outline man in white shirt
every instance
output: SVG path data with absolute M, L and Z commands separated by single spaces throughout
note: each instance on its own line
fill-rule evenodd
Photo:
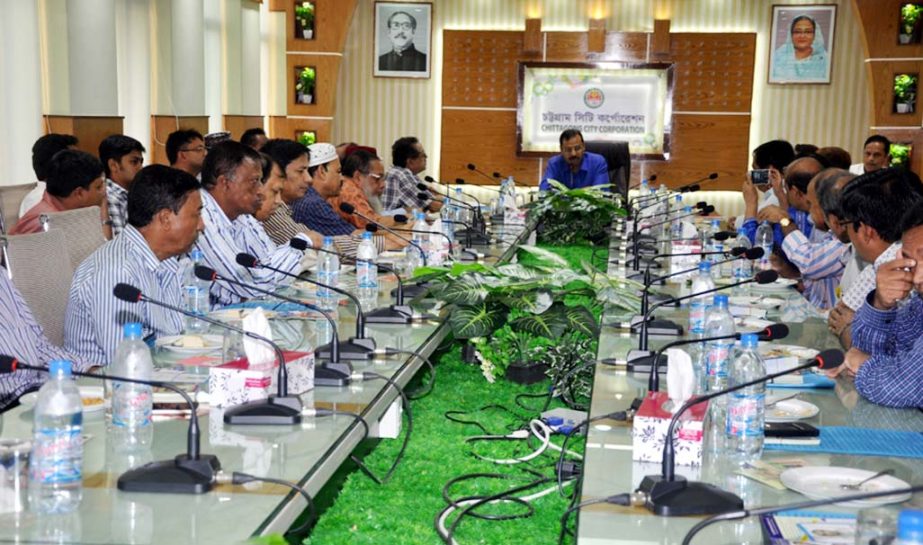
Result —
M 873 172 L 880 169 L 889 167 L 891 159 L 890 152 L 891 141 L 885 136 L 876 134 L 867 138 L 864 144 L 863 151 L 863 162 L 851 165 L 849 171 L 857 175 Z

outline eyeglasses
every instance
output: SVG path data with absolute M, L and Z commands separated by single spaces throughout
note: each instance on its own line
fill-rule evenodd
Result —
M 408 22 L 400 23 L 396 22 L 392 22 L 388 27 L 392 30 L 396 30 L 400 29 L 407 30 L 411 30 L 413 27 L 412 23 Z
M 186 152 L 195 152 L 200 153 L 206 151 L 206 147 L 203 145 L 201 145 L 196 147 L 190 148 L 180 148 L 179 151 Z
M 815 34 L 815 30 L 793 30 L 791 35 L 813 35 Z

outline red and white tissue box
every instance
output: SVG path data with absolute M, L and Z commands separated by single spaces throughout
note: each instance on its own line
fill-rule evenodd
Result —
M 667 392 L 649 392 L 633 420 L 633 460 L 645 462 L 662 462 L 664 441 L 669 423 L 674 414 L 662 407 L 671 400 Z M 693 466 L 702 465 L 703 425 L 709 402 L 703 402 L 693 406 L 683 414 L 674 431 L 674 441 L 675 461 L 676 465 Z
M 263 399 L 276 392 L 277 365 L 254 368 L 250 368 L 247 358 L 241 358 L 209 369 L 209 386 L 210 406 L 215 407 L 227 407 Z M 288 377 L 288 394 L 299 395 L 314 389 L 314 353 L 283 351 Z

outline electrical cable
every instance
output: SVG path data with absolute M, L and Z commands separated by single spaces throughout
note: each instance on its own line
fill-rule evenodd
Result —
M 413 419 L 412 412 L 409 401 L 406 394 L 400 386 L 390 378 L 378 373 L 365 371 L 367 372 L 352 373 L 351 378 L 359 378 L 363 380 L 377 379 L 385 381 L 397 391 L 401 398 L 405 413 L 407 417 L 407 429 L 400 449 L 392 464 L 383 477 L 378 477 L 354 455 L 350 455 L 351 459 L 359 465 L 360 469 L 379 485 L 389 482 L 395 470 L 405 454 L 413 429 Z
M 486 435 L 499 435 L 501 434 L 491 432 L 479 422 L 475 420 L 464 420 L 456 417 L 455 415 L 467 415 L 473 412 L 483 412 L 492 409 L 498 409 L 506 412 L 517 418 L 521 422 L 526 422 L 530 419 L 521 415 L 500 404 L 489 404 L 477 409 L 473 411 L 466 411 L 452 410 L 444 412 L 444 417 L 452 422 L 469 425 L 473 425 L 477 427 Z M 518 425 L 510 429 L 511 432 L 520 429 L 522 425 Z
M 424 362 L 428 367 L 430 371 L 430 379 L 427 385 L 407 395 L 409 400 L 417 400 L 423 398 L 431 392 L 435 383 L 436 374 L 435 367 L 429 358 L 416 351 L 404 349 L 385 348 L 385 355 L 398 355 L 402 354 L 414 356 Z
M 626 411 L 617 411 L 615 412 L 589 418 L 576 425 L 573 429 L 571 433 L 565 435 L 565 438 L 561 446 L 561 450 L 556 467 L 556 474 L 557 488 L 561 496 L 565 498 L 563 487 L 563 473 L 562 471 L 565 453 L 567 452 L 567 443 L 572 436 L 576 435 L 581 428 L 586 427 L 593 422 L 606 419 L 620 420 L 622 421 L 627 420 L 627 415 Z
M 285 534 L 299 534 L 307 531 L 311 523 L 317 519 L 317 515 L 316 506 L 312 498 L 304 488 L 294 483 L 285 480 L 268 477 L 262 477 L 240 472 L 234 472 L 229 475 L 220 472 L 216 479 L 219 483 L 239 485 L 255 481 L 260 481 L 285 486 L 301 494 L 306 500 L 309 511 L 309 515 L 303 524 L 296 528 L 289 529 Z

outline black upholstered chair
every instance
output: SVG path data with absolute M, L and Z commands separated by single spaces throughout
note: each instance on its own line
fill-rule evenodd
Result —
M 608 168 L 609 180 L 613 187 L 627 199 L 630 183 L 631 163 L 628 142 L 588 141 L 585 144 L 587 151 L 601 155 L 605 158 Z

